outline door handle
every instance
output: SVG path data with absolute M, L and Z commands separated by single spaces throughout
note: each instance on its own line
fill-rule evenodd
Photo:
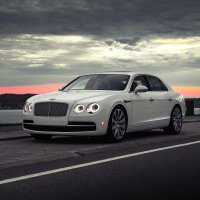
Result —
M 173 100 L 171 96 L 168 100 L 171 101 Z
M 124 100 L 124 103 L 128 103 L 132 102 L 132 100 Z
M 148 100 L 153 101 L 154 101 L 154 99 L 152 97 Z

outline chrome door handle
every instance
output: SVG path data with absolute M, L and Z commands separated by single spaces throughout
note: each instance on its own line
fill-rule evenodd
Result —
M 148 100 L 153 101 L 154 101 L 154 99 L 152 97 Z
M 171 101 L 173 100 L 171 96 L 168 100 Z
M 132 100 L 124 100 L 124 103 L 128 103 L 132 102 Z

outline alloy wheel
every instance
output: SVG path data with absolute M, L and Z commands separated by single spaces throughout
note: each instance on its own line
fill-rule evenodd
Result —
M 175 107 L 172 114 L 172 119 L 173 127 L 175 131 L 175 132 L 179 132 L 181 130 L 182 124 L 182 115 L 181 111 L 179 107 Z
M 115 110 L 112 116 L 112 132 L 115 139 L 118 140 L 122 139 L 126 132 L 126 119 L 124 111 L 121 109 L 119 108 Z

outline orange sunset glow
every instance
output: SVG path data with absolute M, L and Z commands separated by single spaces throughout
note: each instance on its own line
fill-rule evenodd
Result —
M 38 94 L 51 92 L 56 91 L 65 84 L 61 83 L 57 83 L 55 84 L 35 85 L 23 86 L 14 86 L 4 87 L 0 87 L 0 94 L 10 93 L 15 94 L 24 94 L 28 93 L 33 94 Z M 186 86 L 173 86 L 173 89 L 178 92 L 182 94 L 186 97 L 200 97 L 200 87 Z
M 173 86 L 173 89 L 178 92 L 182 94 L 186 97 L 200 97 L 200 87 L 196 86 L 197 87 L 192 86 L 194 87 L 190 86 Z
M 59 83 L 55 83 L 57 84 L 51 84 L 39 85 L 35 85 L 19 86 L 14 86 L 4 87 L 0 87 L 0 94 L 6 94 L 4 93 L 15 94 L 38 94 L 51 92 L 59 90 L 57 89 L 61 87 L 65 84 Z

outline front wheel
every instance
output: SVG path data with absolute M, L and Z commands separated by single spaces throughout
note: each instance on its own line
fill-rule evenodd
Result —
M 182 126 L 182 112 L 180 107 L 176 106 L 172 111 L 171 116 L 170 123 L 168 127 L 164 129 L 164 133 L 165 132 L 169 134 L 179 134 L 181 130 Z
M 35 134 L 31 134 L 32 137 L 38 140 L 47 140 L 51 138 L 53 136 L 49 135 Z
M 126 133 L 127 126 L 127 122 L 126 115 L 124 109 L 120 108 L 115 108 L 112 112 L 110 116 L 108 127 L 107 134 L 108 138 L 113 142 L 117 142 L 121 141 L 124 137 Z

